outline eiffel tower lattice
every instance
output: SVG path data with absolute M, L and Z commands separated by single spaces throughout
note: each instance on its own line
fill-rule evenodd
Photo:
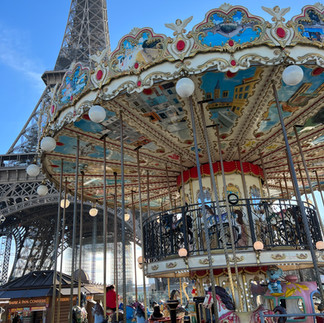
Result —
M 0 263 L 2 269 L 0 273 L 0 284 L 34 270 L 43 270 L 50 269 L 53 264 L 53 253 L 55 220 L 57 212 L 58 192 L 51 183 L 47 182 L 49 193 L 44 197 L 40 197 L 37 193 L 37 188 L 45 178 L 41 174 L 35 178 L 29 177 L 24 170 L 37 157 L 39 136 L 42 125 L 42 117 L 50 105 L 53 94 L 58 88 L 66 71 L 73 62 L 81 62 L 85 65 L 90 65 L 90 56 L 106 48 L 110 48 L 109 37 L 106 0 L 72 0 L 70 10 L 61 48 L 53 71 L 46 71 L 42 77 L 46 87 L 24 127 L 8 151 L 6 155 L 0 156 L 0 247 Z M 72 211 L 67 211 L 67 220 L 66 224 L 68 228 L 64 243 L 59 246 L 58 255 L 70 244 L 69 230 L 72 225 Z M 15 243 L 15 251 L 12 270 L 10 273 L 9 268 L 12 239 Z M 90 222 L 84 226 L 86 235 L 93 230 Z M 88 212 L 89 208 L 85 207 L 84 212 Z

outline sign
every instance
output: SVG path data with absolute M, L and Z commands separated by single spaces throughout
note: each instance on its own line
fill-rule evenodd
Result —
M 46 305 L 47 303 L 47 298 L 29 298 L 27 299 L 12 299 L 9 301 L 9 305 L 15 305 L 19 306 L 37 304 L 42 304 Z

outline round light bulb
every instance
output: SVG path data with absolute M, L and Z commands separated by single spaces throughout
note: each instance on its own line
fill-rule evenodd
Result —
M 300 66 L 296 65 L 289 65 L 283 72 L 282 77 L 283 81 L 286 85 L 293 86 L 298 84 L 302 81 L 304 74 L 303 70 Z
M 45 196 L 48 192 L 48 189 L 46 185 L 42 184 L 38 186 L 37 190 L 37 194 L 41 196 Z
M 126 222 L 129 221 L 130 217 L 130 214 L 127 213 L 124 215 L 124 219 Z
M 190 97 L 193 93 L 195 88 L 195 84 L 194 83 L 191 79 L 187 78 L 183 78 L 179 80 L 176 85 L 176 91 L 179 96 L 183 98 Z
M 60 202 L 60 207 L 62 208 L 66 207 L 65 208 L 69 207 L 70 203 L 70 202 L 67 198 L 65 202 L 65 199 L 62 199 Z
M 264 246 L 264 244 L 260 241 L 256 241 L 253 246 L 256 251 L 259 251 L 263 250 Z
M 320 250 L 324 250 L 324 241 L 317 241 L 316 244 L 316 249 Z
M 142 264 L 143 262 L 143 258 L 141 255 L 140 258 L 139 256 L 137 260 L 139 264 Z
M 56 146 L 56 142 L 54 138 L 50 137 L 44 137 L 41 141 L 41 142 L 40 146 L 43 151 L 50 152 L 54 150 Z
M 96 105 L 91 107 L 88 113 L 90 120 L 96 123 L 100 123 L 105 120 L 106 116 L 106 110 L 102 107 L 98 105 Z
M 95 217 L 98 213 L 98 209 L 93 207 L 93 209 L 92 207 L 89 211 L 89 215 L 93 217 Z
M 34 164 L 31 164 L 27 167 L 26 171 L 29 176 L 31 176 L 35 177 L 39 175 L 40 171 L 40 167 L 38 165 Z
M 188 252 L 186 248 L 182 248 L 178 250 L 178 253 L 179 257 L 186 257 L 188 253 Z

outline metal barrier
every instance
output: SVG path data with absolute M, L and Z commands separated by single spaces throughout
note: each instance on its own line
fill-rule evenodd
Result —
M 221 214 L 217 214 L 216 202 L 210 201 L 206 203 L 208 233 L 210 237 L 211 250 L 223 249 L 224 243 L 231 249 L 230 238 L 230 221 L 232 226 L 235 248 L 240 249 L 253 248 L 253 243 L 257 240 L 262 241 L 266 250 L 275 247 L 289 247 L 299 249 L 308 249 L 305 231 L 300 210 L 295 201 L 279 199 L 240 199 L 237 204 L 230 206 L 230 215 L 227 214 L 225 201 L 219 202 Z M 206 251 L 206 246 L 204 232 L 205 223 L 203 221 L 201 204 L 194 204 L 180 207 L 154 214 L 143 222 L 144 230 L 144 252 L 145 258 L 148 262 L 159 261 L 176 254 L 180 248 L 185 248 L 192 254 Z M 317 241 L 323 240 L 318 218 L 313 206 L 305 203 L 306 213 L 314 246 Z M 220 216 L 222 217 L 225 234 L 224 240 L 220 235 Z

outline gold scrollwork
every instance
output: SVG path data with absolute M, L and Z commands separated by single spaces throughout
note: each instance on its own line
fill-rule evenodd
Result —
M 271 258 L 275 260 L 282 260 L 286 259 L 286 255 L 284 254 L 278 254 L 274 255 L 271 255 Z
M 177 266 L 177 263 L 175 262 L 169 262 L 171 263 L 167 263 L 166 266 L 168 268 L 173 268 Z
M 308 255 L 305 253 L 300 253 L 302 254 L 296 254 L 296 257 L 299 259 L 303 259 L 301 260 L 306 259 L 308 258 Z
M 203 265 L 208 265 L 209 263 L 209 262 L 208 258 L 203 258 L 205 259 L 201 259 L 200 258 L 199 263 Z M 212 260 L 212 264 L 214 262 L 213 258 Z
M 244 256 L 240 256 L 242 257 L 235 257 L 235 260 L 233 256 L 233 258 L 229 258 L 229 261 L 232 262 L 236 261 L 237 262 L 242 262 L 244 260 Z
M 151 267 L 153 271 L 154 271 L 158 270 L 159 266 L 160 265 L 154 265 Z

